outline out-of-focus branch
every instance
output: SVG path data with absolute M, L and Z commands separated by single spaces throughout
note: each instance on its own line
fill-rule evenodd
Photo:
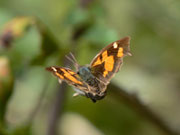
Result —
M 158 127 L 168 135 L 179 135 L 179 133 L 178 133 L 172 129 L 166 124 L 165 123 L 163 120 L 148 107 L 140 101 L 140 100 L 135 94 L 131 94 L 129 93 L 124 89 L 112 83 L 108 86 L 110 90 L 110 94 L 112 94 L 112 96 L 118 100 L 122 101 L 127 104 L 131 106 L 135 110 L 145 118 L 152 122 L 152 123 Z
M 95 0 L 80 0 L 80 6 L 84 8 L 86 8 Z
M 49 117 L 49 119 L 47 131 L 47 135 L 56 135 L 57 133 L 57 124 L 59 120 L 62 113 L 63 106 L 64 102 L 65 92 L 67 88 L 67 84 L 63 82 L 62 83 L 59 87 L 56 94 L 54 104 L 53 102 L 52 107 Z

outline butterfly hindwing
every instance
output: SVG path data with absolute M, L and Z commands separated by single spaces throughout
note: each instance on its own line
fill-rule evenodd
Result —
M 127 55 L 131 55 L 129 45 L 130 37 L 126 37 L 122 39 L 114 42 L 110 44 L 106 47 L 101 50 L 98 54 L 92 61 L 90 65 L 90 68 L 92 73 L 95 77 L 101 81 L 106 84 L 110 83 L 109 82 L 116 72 L 118 72 L 119 69 L 122 64 L 123 60 L 123 57 Z

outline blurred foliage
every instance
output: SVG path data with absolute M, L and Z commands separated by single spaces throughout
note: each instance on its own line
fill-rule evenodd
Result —
M 5 28 L 1 31 L 3 31 L 1 38 L 1 42 L 2 46 L 7 47 L 10 45 L 13 40 L 21 36 L 25 30 L 26 30 L 29 25 L 33 23 L 32 21 L 33 20 L 27 17 L 18 17 L 20 18 L 16 18 L 12 20 L 3 27 Z
M 14 82 L 10 67 L 8 59 L 5 57 L 0 57 L 0 90 L 1 88 L 0 95 L 0 121 L 2 122 L 4 121 L 4 117 L 6 108 L 7 102 L 12 92 L 13 88 L 13 82 Z
M 76 57 L 81 65 L 88 64 L 93 57 L 97 54 L 100 49 L 112 42 L 128 35 L 132 37 L 131 44 L 131 48 L 133 56 L 125 58 L 123 66 L 121 70 L 112 81 L 114 84 L 125 87 L 129 92 L 138 96 L 144 104 L 151 108 L 165 123 L 174 130 L 180 133 L 179 102 L 180 93 L 179 89 L 180 73 L 180 63 L 178 60 L 180 53 L 180 32 L 180 28 L 179 24 L 180 20 L 179 11 L 180 4 L 178 0 L 154 0 L 150 1 L 116 0 L 80 0 L 76 1 L 72 0 L 52 0 L 33 0 L 29 1 L 25 0 L 1 0 L 0 3 L 0 135 L 32 135 L 46 134 L 50 109 L 54 100 L 58 84 L 56 78 L 45 71 L 45 67 L 55 65 L 59 65 L 63 66 L 64 56 L 70 52 L 74 52 Z M 66 114 L 72 113 L 72 124 L 81 125 L 86 129 L 98 135 L 104 134 L 113 135 L 117 135 L 121 134 L 126 135 L 166 135 L 161 130 L 134 111 L 128 104 L 122 103 L 113 98 L 109 92 L 106 98 L 94 104 L 89 100 L 82 97 L 72 98 L 72 88 L 68 87 L 66 92 L 62 118 L 58 124 L 59 133 L 66 135 L 67 131 L 73 129 L 73 126 L 68 127 L 62 122 L 67 120 L 71 116 Z M 77 130 L 85 134 L 80 126 Z M 45 93 L 42 99 L 40 98 L 43 91 Z M 85 118 L 88 122 L 81 120 Z

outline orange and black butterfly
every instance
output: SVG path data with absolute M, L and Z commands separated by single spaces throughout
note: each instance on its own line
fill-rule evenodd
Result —
M 74 96 L 80 95 L 83 95 L 89 98 L 94 102 L 101 99 L 105 97 L 106 93 L 106 90 L 107 86 L 112 78 L 119 70 L 123 62 L 123 57 L 127 55 L 131 56 L 129 44 L 130 44 L 130 37 L 126 37 L 124 38 L 116 41 L 110 44 L 101 50 L 94 58 L 88 66 L 80 66 L 77 62 L 73 55 L 71 53 L 71 57 L 66 57 L 72 62 L 73 62 L 76 69 L 76 72 L 75 72 L 68 68 L 62 67 L 53 66 L 46 68 L 49 71 L 53 72 L 54 75 L 58 77 L 59 81 L 64 81 L 68 83 L 69 85 L 73 86 L 76 93 L 75 92 Z

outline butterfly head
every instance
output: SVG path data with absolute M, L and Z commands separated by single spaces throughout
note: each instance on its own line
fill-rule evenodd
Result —
M 100 100 L 103 99 L 106 95 L 106 90 L 105 92 L 98 94 L 90 93 L 92 92 L 86 93 L 86 96 L 92 100 L 94 102 L 98 101 L 96 100 Z
M 86 81 L 91 78 L 93 77 L 93 76 L 89 68 L 85 66 L 80 66 L 77 73 L 84 81 Z

